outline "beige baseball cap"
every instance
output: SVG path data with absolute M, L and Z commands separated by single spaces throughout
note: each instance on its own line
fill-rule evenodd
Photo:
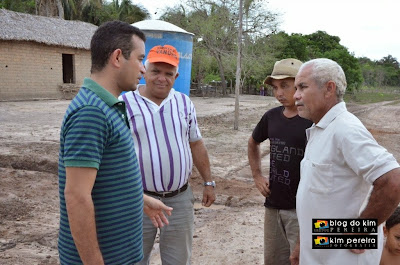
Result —
M 292 58 L 287 58 L 289 59 L 284 59 L 276 62 L 274 66 L 272 74 L 268 76 L 267 77 L 264 82 L 266 84 L 272 85 L 272 79 L 277 79 L 294 78 L 298 72 L 299 69 L 302 64 L 302 62 L 296 59 Z

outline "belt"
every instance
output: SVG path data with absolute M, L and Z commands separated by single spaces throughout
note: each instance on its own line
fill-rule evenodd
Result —
M 184 192 L 188 187 L 188 183 L 187 183 L 179 189 L 171 192 L 158 192 L 148 191 L 144 190 L 144 193 L 150 195 L 156 196 L 158 197 L 167 198 L 175 196 L 182 192 Z

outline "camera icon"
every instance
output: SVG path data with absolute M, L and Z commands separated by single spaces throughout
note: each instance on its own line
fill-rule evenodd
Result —
M 328 221 L 324 220 L 316 220 L 318 221 L 314 223 L 314 227 L 320 229 L 325 229 L 329 228 Z
M 318 236 L 316 240 L 315 238 L 314 241 L 315 245 L 327 245 L 329 244 L 329 240 L 328 237 L 322 237 Z

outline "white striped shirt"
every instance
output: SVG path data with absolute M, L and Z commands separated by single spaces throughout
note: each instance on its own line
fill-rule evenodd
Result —
M 127 111 L 130 127 L 134 141 L 136 154 L 139 160 L 143 183 L 144 190 L 157 192 L 174 191 L 183 186 L 191 175 L 193 164 L 192 156 L 189 142 L 195 142 L 202 138 L 197 123 L 195 108 L 189 97 L 182 93 L 176 91 L 172 88 L 168 96 L 159 106 L 147 98 L 141 96 L 138 88 L 136 91 L 126 93 L 120 97 L 126 104 Z

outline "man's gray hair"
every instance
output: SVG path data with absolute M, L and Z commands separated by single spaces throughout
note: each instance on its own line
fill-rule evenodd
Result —
M 150 63 L 147 59 L 144 64 L 144 65 L 147 70 Z M 176 73 L 178 73 L 179 67 L 180 66 L 176 66 Z
M 300 67 L 299 72 L 306 67 L 310 67 L 312 71 L 311 72 L 311 77 L 317 84 L 320 88 L 326 84 L 327 82 L 332 81 L 336 84 L 336 93 L 338 101 L 343 101 L 343 97 L 345 93 L 347 85 L 345 74 L 341 66 L 336 62 L 330 59 L 324 58 L 317 58 L 319 59 L 314 59 L 306 62 Z

